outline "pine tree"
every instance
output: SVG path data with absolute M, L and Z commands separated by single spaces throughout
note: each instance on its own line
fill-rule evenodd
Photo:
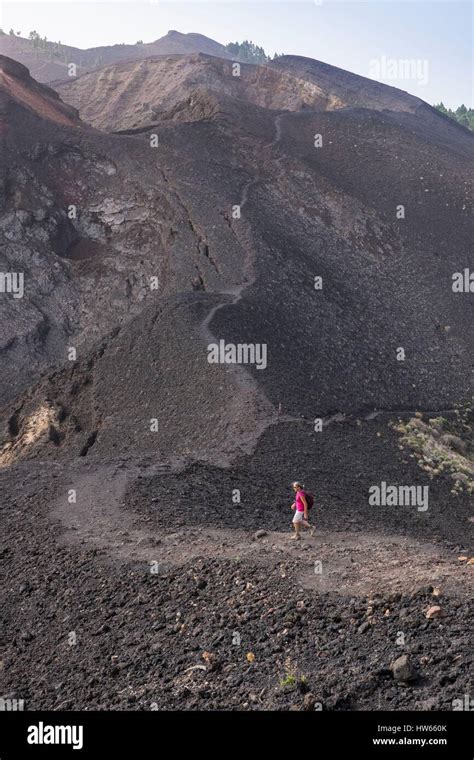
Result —
M 474 132 L 474 109 L 470 108 L 468 109 L 463 103 L 454 111 L 451 109 L 447 109 L 442 102 L 433 106 L 440 112 L 456 121 L 463 126 Z
M 253 63 L 265 63 L 270 60 L 270 56 L 267 56 L 263 47 L 259 46 L 248 40 L 244 40 L 242 43 L 236 42 L 227 44 L 226 49 L 232 56 L 244 62 Z

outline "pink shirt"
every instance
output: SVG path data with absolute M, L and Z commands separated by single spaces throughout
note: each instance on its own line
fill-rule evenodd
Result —
M 296 511 L 300 512 L 304 512 L 304 507 L 301 496 L 305 492 L 299 491 L 296 494 L 296 500 L 295 498 L 296 507 Z

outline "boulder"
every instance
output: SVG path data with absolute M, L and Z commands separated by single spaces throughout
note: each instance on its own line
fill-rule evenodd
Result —
M 408 656 L 409 655 L 402 655 L 393 661 L 390 667 L 394 678 L 397 682 L 405 683 L 414 680 L 416 676 L 415 670 Z

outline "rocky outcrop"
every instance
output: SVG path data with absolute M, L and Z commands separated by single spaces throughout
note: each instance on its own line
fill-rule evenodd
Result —
M 10 100 L 34 112 L 37 116 L 59 124 L 71 126 L 79 126 L 80 122 L 77 110 L 71 106 L 63 103 L 56 91 L 35 81 L 30 75 L 29 70 L 20 63 L 0 54 L 0 114 L 7 109 Z M 8 128 L 7 120 L 4 121 L 5 128 Z
M 237 69 L 233 62 L 202 53 L 194 55 L 168 55 L 110 65 L 83 75 L 75 79 L 69 79 L 55 85 L 62 98 L 79 110 L 83 119 L 97 128 L 111 131 L 144 129 L 164 119 L 176 119 L 179 111 L 181 120 L 192 121 L 209 118 L 210 113 L 192 112 L 193 103 L 213 99 L 217 101 L 256 105 L 266 109 L 295 111 L 333 111 L 346 108 L 367 108 L 377 111 L 387 110 L 404 113 L 422 112 L 419 118 L 444 124 L 444 117 L 417 98 L 394 88 L 317 61 L 295 56 L 283 56 L 265 65 L 239 64 Z

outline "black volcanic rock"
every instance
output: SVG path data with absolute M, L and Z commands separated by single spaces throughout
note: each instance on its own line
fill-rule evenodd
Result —
M 31 423 L 41 444 L 54 454 L 96 449 L 104 454 L 133 449 L 225 458 L 240 450 L 249 451 L 280 405 L 284 413 L 310 419 L 336 411 L 354 413 L 375 408 L 401 410 L 449 408 L 469 396 L 471 342 L 465 327 L 473 308 L 468 294 L 452 293 L 451 274 L 468 266 L 472 227 L 468 211 L 472 135 L 405 94 L 369 81 L 364 101 L 361 77 L 294 56 L 267 67 L 243 66 L 242 82 L 234 82 L 225 61 L 200 55 L 142 61 L 142 79 L 131 88 L 131 115 L 156 72 L 164 72 L 157 125 L 150 126 L 148 116 L 136 135 L 112 135 L 79 125 L 56 124 L 64 105 L 27 77 L 23 67 L 7 63 L 3 79 L 0 244 L 3 268 L 25 273 L 25 298 L 1 295 L 1 401 L 11 401 L 53 366 L 60 369 L 3 412 L 8 440 L 14 418 L 19 456 L 29 455 L 21 441 Z M 207 363 L 207 344 L 219 339 L 236 344 L 265 344 L 269 361 L 265 370 Z M 107 103 L 111 127 L 126 128 L 128 117 L 103 90 L 126 72 L 136 73 L 135 64 L 121 64 L 102 73 L 96 102 L 86 75 L 70 85 L 80 95 L 79 83 L 87 82 L 91 102 Z M 314 84 L 314 103 L 301 104 L 290 91 L 296 77 Z M 143 432 L 154 418 L 161 420 L 159 436 Z M 322 92 L 327 100 L 337 93 L 340 107 L 321 105 Z M 241 206 L 241 219 L 232 216 L 235 205 Z M 322 147 L 314 147 L 315 134 L 322 136 Z M 322 290 L 314 289 L 316 277 L 322 277 Z M 405 350 L 405 361 L 397 361 L 398 350 Z M 406 218 L 396 218 L 401 203 Z M 45 109 L 54 101 L 53 116 Z

